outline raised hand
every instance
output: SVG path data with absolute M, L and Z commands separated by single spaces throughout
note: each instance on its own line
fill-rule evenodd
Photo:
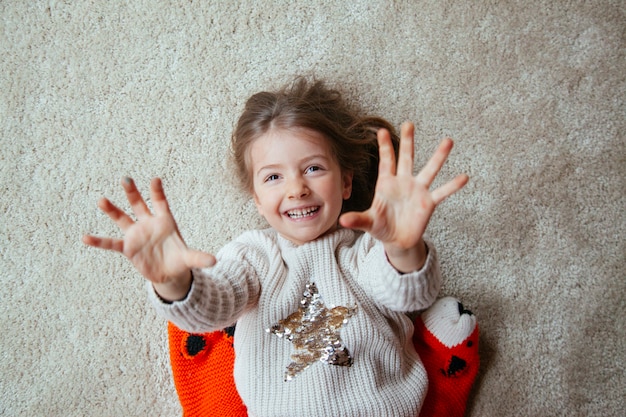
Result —
M 389 132 L 384 129 L 379 130 L 378 137 L 380 158 L 379 173 L 372 206 L 364 212 L 349 212 L 341 216 L 340 223 L 344 227 L 364 230 L 383 242 L 389 260 L 398 270 L 406 272 L 421 268 L 426 256 L 423 240 L 423 235 L 436 206 L 448 197 L 462 188 L 468 181 L 467 175 L 462 174 L 431 192 L 429 188 L 446 160 L 453 146 L 451 138 L 443 140 L 431 158 L 417 176 L 413 176 L 414 130 L 413 124 L 407 122 L 402 125 L 399 152 L 397 166 Z
M 83 242 L 89 246 L 119 252 L 128 258 L 142 275 L 154 284 L 156 290 L 162 298 L 171 301 L 179 300 L 185 297 L 191 285 L 191 269 L 213 266 L 215 258 L 209 254 L 189 249 L 183 241 L 171 212 L 163 190 L 161 180 L 156 178 L 151 181 L 150 192 L 155 214 L 150 211 L 131 178 L 126 178 L 121 181 L 128 200 L 137 220 L 133 220 L 129 215 L 105 198 L 100 199 L 98 207 L 117 224 L 124 234 L 123 239 L 88 235 L 83 236 Z

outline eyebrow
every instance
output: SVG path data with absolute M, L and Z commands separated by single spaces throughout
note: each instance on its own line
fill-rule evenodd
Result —
M 323 154 L 316 154 L 309 156 L 302 159 L 302 160 L 298 161 L 299 164 L 305 164 L 313 160 L 318 159 L 324 159 L 322 160 L 327 161 L 329 160 L 328 156 L 327 156 Z M 256 175 L 258 175 L 263 171 L 269 170 L 270 171 L 280 168 L 281 164 L 271 164 L 263 166 L 257 170 Z

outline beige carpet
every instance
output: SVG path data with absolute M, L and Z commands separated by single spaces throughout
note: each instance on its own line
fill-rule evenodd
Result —
M 263 226 L 247 197 L 236 192 L 226 157 L 230 132 L 245 99 L 253 92 L 280 84 L 295 74 L 312 73 L 342 86 L 352 98 L 398 125 L 407 118 L 417 122 L 417 159 L 421 164 L 444 135 L 457 139 L 457 146 L 441 177 L 465 171 L 472 177 L 466 189 L 441 206 L 428 230 L 439 249 L 446 283 L 442 293 L 458 296 L 480 317 L 483 366 L 468 409 L 470 416 L 621 416 L 626 406 L 626 335 L 624 316 L 626 309 L 626 146 L 626 7 L 623 1 L 261 1 L 31 1 L 5 0 L 0 3 L 0 416 L 176 416 L 180 413 L 168 366 L 165 323 L 147 305 L 142 279 L 122 257 L 84 247 L 80 241 L 83 233 L 117 234 L 116 228 L 95 206 L 103 194 L 126 206 L 118 180 L 128 174 L 146 191 L 150 177 L 161 175 L 187 244 L 212 252 L 247 228 Z

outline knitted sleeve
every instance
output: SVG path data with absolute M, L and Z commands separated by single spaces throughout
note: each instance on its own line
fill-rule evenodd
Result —
M 241 314 L 257 302 L 260 289 L 259 277 L 265 273 L 266 265 L 260 255 L 262 252 L 239 241 L 234 241 L 225 246 L 216 256 L 217 260 L 216 265 L 210 268 L 192 270 L 193 280 L 191 288 L 186 298 L 180 301 L 169 303 L 161 299 L 156 292 L 150 282 L 147 283 L 149 298 L 157 313 L 183 330 L 196 333 L 203 333 L 222 329 L 235 323 Z
M 428 252 L 426 261 L 421 270 L 404 274 L 399 273 L 388 261 L 382 244 L 372 239 L 371 247 L 360 268 L 362 279 L 371 292 L 371 296 L 381 304 L 393 311 L 404 312 L 412 312 L 426 309 L 435 301 L 441 287 L 441 278 L 436 251 L 432 243 L 425 240 Z

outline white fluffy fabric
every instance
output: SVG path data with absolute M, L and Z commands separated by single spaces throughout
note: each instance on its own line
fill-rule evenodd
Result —
M 431 221 L 429 234 L 438 249 L 445 281 L 442 295 L 454 295 L 476 314 L 481 331 L 481 370 L 468 407 L 469 416 L 621 415 L 626 406 L 626 332 L 623 318 L 626 307 L 626 135 L 626 9 L 622 1 L 387 1 L 379 0 L 245 1 L 147 0 L 125 1 L 0 1 L 0 345 L 0 415 L 9 416 L 180 416 L 169 367 L 165 323 L 148 306 L 142 278 L 123 257 L 83 246 L 81 234 L 121 235 L 95 204 L 104 195 L 127 208 L 119 178 L 131 175 L 145 193 L 151 177 L 161 176 L 182 233 L 191 247 L 214 252 L 245 229 L 264 226 L 247 196 L 238 191 L 228 159 L 229 135 L 247 97 L 255 91 L 276 87 L 297 74 L 312 74 L 338 85 L 367 110 L 389 119 L 397 127 L 407 118 L 416 122 L 416 164 L 422 165 L 443 136 L 456 138 L 455 148 L 437 183 L 466 171 L 472 179 L 465 189 L 442 204 Z
M 453 297 L 447 296 L 440 299 L 420 316 L 423 321 L 426 328 L 446 347 L 451 348 L 459 345 L 470 336 L 475 329 L 477 324 L 476 316 L 471 313 L 462 313 L 459 308 L 459 301 Z

